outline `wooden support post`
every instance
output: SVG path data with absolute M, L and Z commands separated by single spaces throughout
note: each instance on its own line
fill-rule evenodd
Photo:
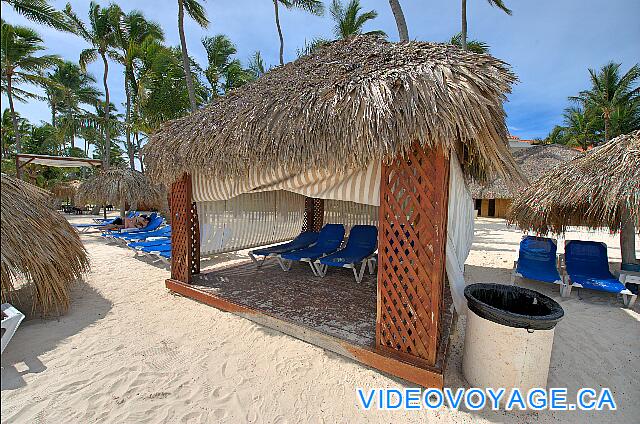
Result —
M 449 161 L 441 149 L 424 149 L 416 145 L 407 158 L 398 158 L 388 165 L 383 165 L 381 184 L 380 208 L 376 340 L 376 349 L 420 366 L 433 366 L 437 355 L 443 293 L 448 199 Z
M 191 283 L 191 278 L 193 274 L 199 272 L 199 227 L 195 205 L 192 201 L 192 195 L 191 176 L 188 174 L 184 174 L 181 179 L 173 183 L 171 189 L 171 199 L 170 203 L 172 232 L 172 244 L 171 275 L 172 279 L 187 283 Z

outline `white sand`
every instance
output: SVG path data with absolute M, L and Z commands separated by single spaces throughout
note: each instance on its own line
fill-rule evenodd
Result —
M 493 422 L 640 423 L 640 309 L 624 310 L 620 300 L 605 294 L 577 292 L 569 299 L 561 299 L 555 287 L 529 282 L 523 284 L 552 296 L 562 304 L 567 317 L 557 326 L 548 386 L 569 388 L 571 394 L 579 387 L 611 387 L 620 410 L 613 412 L 469 412 L 444 409 L 433 412 L 420 411 L 366 412 L 359 409 L 354 388 L 402 387 L 405 383 L 341 357 L 230 314 L 170 293 L 163 287 L 168 271 L 134 258 L 130 251 L 106 244 L 95 237 L 83 236 L 92 261 L 92 271 L 74 288 L 72 309 L 60 319 L 24 321 L 2 358 L 2 423 L 152 423 L 265 422 L 269 423 L 336 422 Z M 477 219 L 475 244 L 466 266 L 466 282 L 489 281 L 508 282 L 520 235 L 500 220 Z M 445 384 L 451 387 L 467 387 L 460 370 L 464 320 L 459 321 L 452 339 Z M 611 261 L 620 259 L 617 239 L 604 233 L 572 233 L 569 237 L 607 241 Z M 72 222 L 87 222 L 87 218 L 72 218 Z

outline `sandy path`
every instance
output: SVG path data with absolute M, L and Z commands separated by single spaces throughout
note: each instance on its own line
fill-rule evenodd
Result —
M 92 259 L 92 271 L 74 289 L 72 311 L 58 320 L 31 320 L 23 324 L 2 357 L 2 423 L 150 423 L 265 422 L 269 423 L 402 422 L 604 422 L 637 423 L 640 412 L 640 340 L 639 309 L 625 310 L 613 296 L 578 292 L 570 299 L 560 300 L 567 317 L 558 325 L 552 358 L 549 386 L 566 386 L 572 391 L 581 386 L 611 387 L 620 410 L 612 413 L 525 413 L 441 411 L 363 412 L 358 407 L 354 387 L 401 387 L 404 383 L 308 344 L 215 309 L 169 293 L 163 286 L 169 271 L 135 258 L 130 251 L 107 244 L 95 237 L 82 236 Z M 520 235 L 499 220 L 478 219 L 474 248 L 466 264 L 467 282 L 486 281 L 508 282 Z M 446 381 L 449 387 L 465 387 L 460 371 L 464 320 L 460 320 L 453 336 Z M 605 234 L 581 233 L 574 238 L 604 240 L 610 247 L 610 259 L 620 259 L 617 240 Z M 524 284 L 559 299 L 557 289 L 534 283 Z M 75 222 L 88 219 L 72 217 Z

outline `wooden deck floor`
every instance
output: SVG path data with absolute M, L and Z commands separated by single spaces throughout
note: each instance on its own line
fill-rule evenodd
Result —
M 285 273 L 273 259 L 265 263 L 264 267 L 258 268 L 251 262 L 244 263 L 211 271 L 194 276 L 193 287 L 250 308 L 262 311 L 277 318 L 312 329 L 367 348 L 373 348 L 375 344 L 376 296 L 376 276 L 366 273 L 362 283 L 356 283 L 351 269 L 330 268 L 326 276 L 322 278 L 314 276 L 306 263 L 294 264 L 291 271 Z

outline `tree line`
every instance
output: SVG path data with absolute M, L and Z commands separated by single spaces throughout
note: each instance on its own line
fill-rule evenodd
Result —
M 176 0 L 177 27 L 180 43 L 177 47 L 166 45 L 163 31 L 159 24 L 148 19 L 139 10 L 125 11 L 116 2 L 103 7 L 94 2 L 90 3 L 87 16 L 79 16 L 69 3 L 63 10 L 57 10 L 46 0 L 1 0 L 3 4 L 37 24 L 46 25 L 82 38 L 87 44 L 76 61 L 63 60 L 59 55 L 41 54 L 45 47 L 44 41 L 34 29 L 2 21 L 2 92 L 7 95 L 9 106 L 2 114 L 2 158 L 6 159 L 16 153 L 25 152 L 94 157 L 102 159 L 104 168 L 114 165 L 127 165 L 134 169 L 136 158 L 143 167 L 141 148 L 147 138 L 165 121 L 183 116 L 259 77 L 269 69 L 258 50 L 244 63 L 238 58 L 235 44 L 224 34 L 204 37 L 201 41 L 207 55 L 207 65 L 203 67 L 189 55 L 184 29 L 186 19 L 206 29 L 210 22 L 204 5 L 206 0 Z M 356 34 L 369 33 L 387 36 L 382 30 L 364 30 L 378 15 L 375 10 L 363 10 L 359 0 L 332 0 L 329 6 L 336 39 L 347 38 Z M 286 10 L 298 9 L 317 16 L 326 14 L 323 0 L 262 0 L 273 2 L 273 17 L 279 42 L 279 65 L 284 65 L 284 35 L 279 15 Z M 51 111 L 50 123 L 32 124 L 17 112 L 15 103 L 31 99 L 45 100 Z M 449 42 L 476 52 L 489 52 L 485 43 L 467 39 L 466 0 L 461 1 L 462 20 L 461 32 L 453 36 Z M 120 110 L 113 103 L 110 95 L 109 74 L 113 72 L 123 72 L 125 101 Z M 409 33 L 400 0 L 388 0 L 397 26 L 400 41 L 409 41 Z M 298 55 L 306 54 L 329 40 L 315 39 L 298 50 Z M 102 65 L 102 75 L 97 77 L 87 73 L 87 65 L 95 61 Z M 489 4 L 511 14 L 502 0 L 486 0 Z M 26 88 L 34 85 L 44 88 L 44 96 Z M 3 171 L 11 172 L 12 161 L 3 159 Z M 84 140 L 84 148 L 74 147 L 78 138 Z M 118 69 L 111 69 L 114 62 Z
M 638 83 L 640 76 L 640 68 L 637 63 L 624 73 L 620 70 L 622 64 L 610 62 L 602 66 L 599 70 L 589 69 L 590 87 L 567 99 L 572 103 L 564 111 L 562 124 L 556 125 L 542 142 L 548 144 L 555 143 L 568 145 L 586 150 L 591 147 L 606 142 L 615 137 L 640 129 L 640 87 Z

